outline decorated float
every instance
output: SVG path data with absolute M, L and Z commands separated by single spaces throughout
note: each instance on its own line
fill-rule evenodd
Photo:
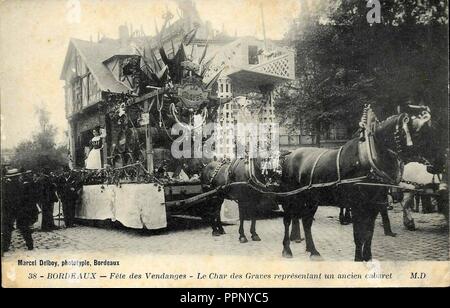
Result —
M 274 122 L 272 91 L 277 84 L 294 78 L 294 52 L 287 48 L 278 46 L 272 42 L 251 37 L 233 37 L 213 31 L 208 24 L 201 21 L 193 3 L 184 0 L 179 19 L 172 23 L 173 15 L 168 11 L 164 17 L 165 22 L 154 37 L 146 36 L 142 30 L 134 31 L 128 26 L 119 26 L 119 39 L 101 38 L 96 42 L 71 39 L 60 79 L 65 80 L 66 114 L 69 125 L 70 166 L 74 172 L 79 172 L 83 180 L 81 202 L 77 209 L 77 218 L 85 220 L 107 220 L 118 221 L 125 226 L 133 228 L 159 229 L 167 226 L 167 217 L 174 215 L 200 215 L 199 207 L 205 206 L 205 193 L 199 178 L 205 162 L 200 158 L 174 158 L 170 148 L 181 132 L 172 132 L 172 127 L 176 124 L 190 131 L 197 129 L 210 122 L 233 125 L 245 120 L 244 111 L 249 102 L 259 101 L 257 116 L 260 121 Z M 233 158 L 233 147 L 226 135 L 219 138 L 214 151 L 217 159 Z M 237 216 L 237 207 L 223 206 L 222 212 L 223 220 L 231 219 Z

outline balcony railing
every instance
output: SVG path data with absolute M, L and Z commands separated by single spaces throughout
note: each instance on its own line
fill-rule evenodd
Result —
M 264 73 L 275 77 L 279 77 L 287 79 L 295 79 L 294 54 L 292 53 L 287 53 L 263 62 L 257 65 L 251 65 L 247 68 L 250 70 L 256 72 Z

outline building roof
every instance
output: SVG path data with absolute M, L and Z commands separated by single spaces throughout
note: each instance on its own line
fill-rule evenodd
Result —
M 68 51 L 61 75 L 61 79 L 64 79 L 64 74 L 67 68 L 72 50 L 74 48 L 78 51 L 84 62 L 96 80 L 100 89 L 103 91 L 110 91 L 116 93 L 121 93 L 130 91 L 130 89 L 121 82 L 116 79 L 112 73 L 103 62 L 108 59 L 116 55 L 129 54 L 132 52 L 129 46 L 125 48 L 122 47 L 119 40 L 108 39 L 104 39 L 98 42 L 94 42 L 71 38 Z

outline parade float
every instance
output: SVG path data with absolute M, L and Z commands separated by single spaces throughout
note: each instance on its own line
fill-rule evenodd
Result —
M 172 23 L 173 15 L 168 11 L 164 16 L 165 21 L 154 37 L 146 36 L 142 30 L 134 31 L 128 26 L 119 26 L 119 39 L 100 38 L 97 42 L 71 39 L 60 78 L 65 81 L 65 93 L 66 115 L 69 125 L 70 168 L 83 174 L 83 185 L 81 201 L 77 209 L 77 218 L 87 220 L 113 220 L 132 228 L 160 229 L 167 226 L 167 218 L 172 215 L 199 215 L 198 207 L 204 206 L 205 194 L 199 178 L 203 162 L 197 158 L 174 158 L 171 152 L 171 145 L 178 136 L 172 134 L 171 129 L 175 123 L 192 130 L 197 129 L 208 122 L 233 125 L 245 120 L 246 105 L 250 102 L 259 101 L 258 113 L 251 113 L 251 118 L 269 122 L 274 121 L 273 98 L 273 89 L 278 84 L 294 78 L 294 52 L 265 39 L 261 40 L 251 37 L 234 37 L 213 31 L 209 24 L 201 21 L 193 3 L 185 0 L 179 19 Z M 215 146 L 215 156 L 219 159 L 233 158 L 233 141 L 224 133 Z M 235 217 L 237 209 L 225 206 L 221 211 L 225 219 Z

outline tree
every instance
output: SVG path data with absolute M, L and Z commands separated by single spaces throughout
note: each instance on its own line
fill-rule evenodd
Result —
M 442 138 L 447 141 L 448 57 L 447 45 L 448 37 L 448 1 L 426 1 L 398 0 L 381 1 L 381 23 L 369 25 L 366 16 L 368 9 L 365 1 L 353 0 L 343 0 L 334 5 L 327 5 L 319 1 L 320 5 L 308 10 L 302 9 L 302 14 L 287 33 L 287 37 L 297 52 L 296 63 L 297 80 L 279 88 L 276 109 L 282 118 L 293 117 L 293 122 L 296 126 L 305 121 L 311 124 L 316 134 L 335 121 L 344 120 L 347 124 L 349 133 L 357 129 L 363 105 L 370 103 L 375 109 L 381 119 L 396 112 L 397 105 L 405 110 L 407 104 L 423 104 L 431 107 L 433 118 L 443 130 Z M 309 2 L 303 0 L 304 6 Z
M 55 137 L 58 130 L 49 122 L 49 112 L 44 108 L 38 108 L 35 113 L 38 117 L 40 130 L 37 133 L 33 135 L 31 139 L 20 143 L 15 149 L 11 162 L 13 166 L 25 168 L 26 170 L 41 171 L 44 169 L 51 170 L 55 170 L 68 164 L 67 157 L 67 149 L 65 145 L 61 145 L 57 146 L 55 143 Z

